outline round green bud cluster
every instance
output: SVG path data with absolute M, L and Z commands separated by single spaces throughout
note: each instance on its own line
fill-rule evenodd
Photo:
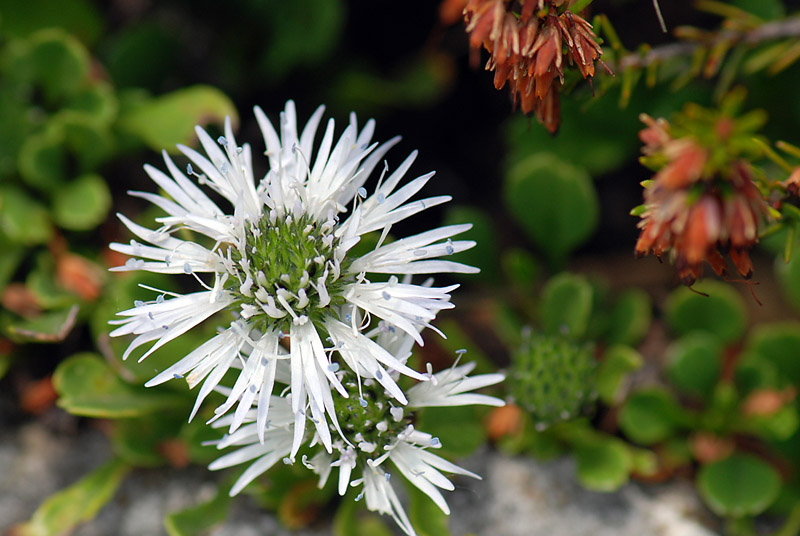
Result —
M 596 361 L 593 356 L 593 347 L 589 344 L 581 344 L 560 336 L 533 335 L 528 337 L 513 357 L 509 380 L 513 397 L 518 405 L 531 413 L 538 429 L 542 430 L 557 422 L 569 420 L 579 416 L 596 399 L 595 378 Z
M 409 424 L 409 419 L 405 417 L 403 408 L 392 404 L 384 388 L 376 381 L 372 379 L 361 380 L 361 388 L 359 393 L 356 375 L 350 371 L 346 371 L 342 383 L 352 395 L 348 398 L 334 396 L 334 405 L 337 418 L 345 438 L 370 458 L 376 458 L 385 453 L 384 447 L 395 443 L 398 435 L 405 431 Z
M 291 215 L 278 218 L 274 211 L 263 216 L 258 223 L 248 227 L 242 244 L 230 248 L 230 262 L 236 275 L 227 282 L 227 289 L 237 294 L 242 316 L 256 322 L 260 316 L 266 325 L 276 326 L 287 333 L 291 323 L 319 322 L 329 307 L 343 305 L 342 287 L 353 278 L 341 277 L 350 261 L 338 259 L 335 252 L 340 240 L 334 235 L 335 222 L 331 220 L 320 223 L 307 216 L 295 218 Z

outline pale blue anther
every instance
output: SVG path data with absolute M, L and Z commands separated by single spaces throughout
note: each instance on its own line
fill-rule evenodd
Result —
M 226 147 L 228 143 L 227 139 L 223 136 L 220 136 L 217 140 L 217 141 L 221 146 Z
M 439 438 L 437 437 L 432 437 L 430 441 L 430 446 L 436 448 L 440 447 L 441 446 L 441 442 Z
M 366 408 L 368 404 L 366 400 L 363 398 L 359 398 L 359 403 L 361 406 L 362 407 Z

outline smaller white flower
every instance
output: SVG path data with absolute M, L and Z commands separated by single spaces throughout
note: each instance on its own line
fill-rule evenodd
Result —
M 429 381 L 421 382 L 408 390 L 408 404 L 400 407 L 392 390 L 399 371 L 383 371 L 379 377 L 371 367 L 355 362 L 350 370 L 338 372 L 344 387 L 358 396 L 334 399 L 334 412 L 340 425 L 341 439 L 334 440 L 332 454 L 321 450 L 309 459 L 303 459 L 303 463 L 319 475 L 319 486 L 324 487 L 334 468 L 338 469 L 337 490 L 343 496 L 349 487 L 364 486 L 357 500 L 364 498 L 368 509 L 391 516 L 406 534 L 415 535 L 414 530 L 392 486 L 392 474 L 399 474 L 424 493 L 446 514 L 451 513 L 441 490 L 453 491 L 454 485 L 443 473 L 481 477 L 430 452 L 442 447 L 441 440 L 412 426 L 412 411 L 423 407 L 477 404 L 501 406 L 505 403 L 497 398 L 468 391 L 496 384 L 504 379 L 503 374 L 486 374 L 469 377 L 468 373 L 474 369 L 474 363 L 455 366 L 430 376 Z M 238 444 L 242 449 L 225 456 L 212 464 L 213 468 L 226 467 L 261 456 L 238 480 L 230 494 L 236 494 L 260 472 L 265 471 L 291 452 L 291 443 L 303 439 L 301 430 L 302 424 L 292 420 L 290 405 L 277 399 L 270 403 L 282 407 L 280 426 L 266 429 L 264 445 L 256 444 L 258 431 L 249 424 L 219 443 L 219 448 Z M 379 328 L 375 336 L 392 350 L 380 349 L 401 363 L 405 361 L 410 335 Z M 256 411 L 251 411 L 246 419 L 253 419 Z M 312 445 L 320 439 L 318 433 Z

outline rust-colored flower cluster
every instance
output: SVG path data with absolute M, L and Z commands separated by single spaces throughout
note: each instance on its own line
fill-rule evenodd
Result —
M 467 0 L 463 13 L 467 31 L 470 35 L 470 45 L 476 59 L 481 46 L 491 54 L 485 68 L 495 72 L 494 85 L 498 90 L 509 84 L 515 102 L 527 114 L 535 113 L 538 119 L 552 134 L 557 131 L 560 122 L 559 87 L 564 83 L 563 58 L 565 54 L 571 65 L 576 65 L 583 77 L 591 79 L 595 72 L 595 61 L 602 63 L 600 57 L 603 53 L 590 24 L 579 15 L 568 10 L 569 0 Z
M 712 130 L 719 145 L 705 144 L 691 135 L 672 137 L 669 123 L 663 119 L 656 120 L 643 114 L 642 119 L 647 126 L 639 133 L 646 161 L 660 163 L 660 169 L 646 186 L 639 225 L 641 232 L 635 248 L 638 255 L 654 254 L 660 256 L 668 254 L 678 270 L 681 281 L 689 286 L 701 276 L 703 263 L 707 262 L 718 275 L 727 273 L 727 265 L 724 255 L 728 255 L 740 276 L 750 278 L 753 268 L 748 252 L 758 241 L 758 227 L 768 214 L 768 204 L 754 182 L 750 165 L 743 158 L 733 158 L 719 166 L 721 150 L 735 126 L 732 119 L 723 117 L 717 121 Z

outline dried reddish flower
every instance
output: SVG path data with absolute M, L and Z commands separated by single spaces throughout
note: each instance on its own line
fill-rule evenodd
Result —
M 660 162 L 660 169 L 645 189 L 643 210 L 639 224 L 641 232 L 634 251 L 641 256 L 651 254 L 658 256 L 669 254 L 684 284 L 691 285 L 701 276 L 703 263 L 708 263 L 718 276 L 727 273 L 726 253 L 729 256 L 737 272 L 747 279 L 753 274 L 753 267 L 748 252 L 758 241 L 758 226 L 768 215 L 768 204 L 755 184 L 748 164 L 740 158 L 733 158 L 719 170 L 709 164 L 710 149 L 688 134 L 675 138 L 670 133 L 670 126 L 667 121 L 643 116 L 642 120 L 647 126 L 638 134 L 644 143 L 645 162 Z M 715 132 L 729 135 L 732 126 Z
M 477 64 L 480 47 L 485 49 L 491 54 L 485 68 L 495 73 L 494 84 L 497 90 L 509 85 L 514 103 L 526 114 L 534 114 L 552 134 L 556 132 L 560 124 L 559 89 L 564 83 L 563 58 L 567 54 L 571 65 L 576 65 L 584 78 L 591 79 L 595 72 L 594 61 L 601 62 L 602 51 L 590 24 L 579 15 L 568 11 L 568 0 L 467 0 L 463 12 L 467 32 L 470 36 L 473 63 Z M 444 0 L 448 7 L 452 0 Z

